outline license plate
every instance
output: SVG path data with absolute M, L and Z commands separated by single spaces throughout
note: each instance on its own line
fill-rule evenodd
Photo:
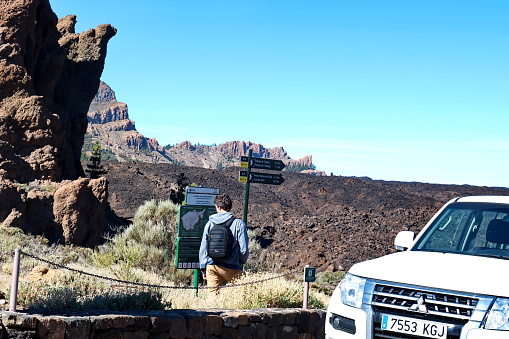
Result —
M 387 315 L 383 314 L 382 317 L 382 321 L 381 326 L 382 330 L 408 334 L 430 338 L 435 338 L 440 339 L 447 338 L 447 325 L 440 323 L 417 319 Z

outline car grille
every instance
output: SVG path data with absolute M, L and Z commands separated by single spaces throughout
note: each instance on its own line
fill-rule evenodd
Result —
M 372 305 L 374 313 L 374 339 L 397 339 L 406 338 L 404 339 L 423 338 L 402 334 L 389 332 L 381 330 L 381 314 L 388 314 L 445 323 L 449 325 L 448 339 L 454 339 L 459 338 L 462 326 L 468 322 L 478 302 L 478 299 L 462 295 L 457 295 L 402 286 L 394 286 L 382 284 L 376 284 L 374 290 L 372 300 Z M 409 310 L 411 306 L 416 305 L 420 297 L 424 297 L 426 310 L 425 312 L 421 312 Z

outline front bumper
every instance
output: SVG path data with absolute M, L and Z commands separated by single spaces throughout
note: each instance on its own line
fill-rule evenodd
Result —
M 380 331 L 380 314 L 379 305 L 375 306 L 373 295 L 381 293 L 375 290 L 375 285 L 386 284 L 384 281 L 378 281 L 368 280 L 365 285 L 362 301 L 362 305 L 360 309 L 345 305 L 341 301 L 341 297 L 339 288 L 337 288 L 331 298 L 326 316 L 325 333 L 327 339 L 353 339 L 357 338 L 372 339 L 391 337 L 393 333 Z M 482 328 L 485 316 L 493 301 L 493 297 L 481 296 L 474 296 L 478 302 L 470 318 L 463 325 L 457 324 L 449 324 L 449 338 L 462 339 L 509 339 L 509 331 L 486 330 Z M 421 289 L 430 294 L 448 293 L 447 291 L 437 291 L 430 289 Z M 386 307 L 384 313 L 391 313 L 390 307 Z M 407 312 L 406 317 L 413 318 L 412 312 Z M 410 286 L 403 286 L 406 288 L 415 288 Z M 405 336 L 398 336 L 398 338 L 405 338 Z M 457 293 L 452 291 L 450 293 Z

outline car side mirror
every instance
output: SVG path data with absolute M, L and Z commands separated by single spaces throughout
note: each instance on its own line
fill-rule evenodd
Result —
M 408 249 L 413 243 L 414 242 L 415 234 L 413 231 L 402 231 L 397 234 L 397 235 L 394 242 L 394 245 L 397 251 L 404 251 Z

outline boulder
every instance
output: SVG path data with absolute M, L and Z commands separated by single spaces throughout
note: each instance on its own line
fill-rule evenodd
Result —
M 94 179 L 82 178 L 71 182 L 57 189 L 54 195 L 53 212 L 56 221 L 62 228 L 65 244 L 71 244 L 82 246 L 92 247 L 100 243 L 102 234 L 105 228 L 105 212 L 107 205 L 107 182 L 105 178 Z
M 25 199 L 22 194 L 22 188 L 18 185 L 0 177 L 0 199 L 2 202 L 0 209 L 0 221 L 2 221 L 2 226 L 9 227 L 17 227 L 25 230 L 25 222 L 24 215 L 26 208 Z

